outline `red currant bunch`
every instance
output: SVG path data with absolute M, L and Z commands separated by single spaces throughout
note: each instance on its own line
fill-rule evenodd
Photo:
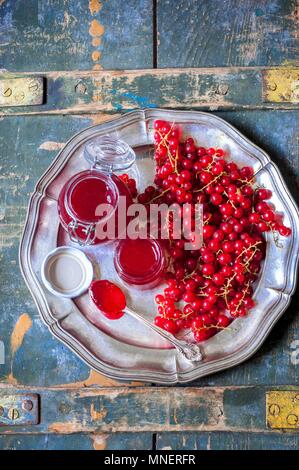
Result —
M 203 246 L 199 249 L 185 250 L 185 242 L 190 239 L 183 230 L 181 239 L 172 239 L 172 220 L 167 220 L 169 231 L 169 239 L 168 244 L 170 261 L 167 276 L 167 284 L 163 293 L 156 296 L 157 310 L 155 324 L 173 334 L 177 334 L 181 329 L 191 329 L 196 341 L 204 341 L 230 325 L 234 318 L 246 316 L 255 304 L 253 297 L 253 285 L 260 271 L 262 262 L 265 257 L 266 246 L 265 233 L 272 232 L 276 243 L 279 236 L 290 236 L 291 230 L 282 223 L 282 219 L 271 203 L 271 191 L 256 185 L 253 168 L 248 166 L 241 167 L 235 162 L 229 161 L 227 153 L 223 149 L 215 147 L 207 148 L 190 137 L 183 138 L 181 130 L 175 123 L 158 120 L 154 122 L 154 156 L 156 167 L 156 172 L 153 184 L 138 196 L 138 201 L 148 207 L 153 202 L 162 202 L 167 204 L 178 203 L 182 210 L 186 202 L 191 216 L 190 236 L 197 222 L 196 217 L 195 204 L 199 203 L 203 204 Z

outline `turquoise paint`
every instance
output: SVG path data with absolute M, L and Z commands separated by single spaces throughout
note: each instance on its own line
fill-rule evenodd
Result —
M 255 14 L 258 18 L 259 17 L 264 15 L 264 10 L 260 8 L 258 8 L 255 10 Z
M 121 96 L 122 96 L 129 99 L 136 103 L 136 104 L 142 108 L 155 108 L 158 106 L 155 104 L 151 103 L 147 97 L 146 96 L 142 96 L 136 95 L 132 93 L 128 92 L 121 94 Z
M 204 2 L 200 0 L 177 0 L 174 7 L 173 2 L 157 2 L 159 40 L 158 51 L 158 67 L 214 67 L 237 66 L 273 66 L 278 65 L 287 60 L 294 60 L 299 47 L 298 26 L 296 19 L 296 0 L 213 0 L 213 2 Z
M 113 107 L 116 111 L 122 111 L 123 107 L 121 103 L 123 99 L 125 99 L 131 101 L 135 104 L 140 108 L 155 108 L 158 106 L 155 104 L 150 102 L 149 98 L 146 96 L 142 96 L 129 92 L 119 93 L 116 89 L 112 89 L 110 92 L 112 95 L 116 97 L 117 101 L 115 100 L 111 101 L 111 103 Z M 133 110 L 136 107 L 132 107 Z M 128 108 L 127 111 L 129 111 Z
M 118 101 L 115 100 L 111 102 L 112 106 L 118 111 L 123 109 L 121 102 L 124 99 L 131 101 L 139 107 L 142 108 L 155 108 L 158 106 L 155 104 L 150 102 L 149 98 L 146 96 L 137 95 L 130 92 L 119 93 L 116 89 L 113 89 L 109 92 L 114 96 L 116 96 Z
M 116 111 L 120 111 L 124 108 L 123 107 L 119 102 L 113 101 L 111 103 L 113 107 Z

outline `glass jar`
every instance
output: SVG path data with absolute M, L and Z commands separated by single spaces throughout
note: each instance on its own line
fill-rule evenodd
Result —
M 165 252 L 162 245 L 158 240 L 149 238 L 144 239 L 139 238 L 137 239 L 125 239 L 120 241 L 117 245 L 115 252 L 114 260 L 115 268 L 120 278 L 127 284 L 139 289 L 152 289 L 162 282 L 166 268 L 166 261 Z
M 135 153 L 129 145 L 122 141 L 109 136 L 105 136 L 94 139 L 86 144 L 84 150 L 84 157 L 91 165 L 91 169 L 80 172 L 73 176 L 63 187 L 59 195 L 58 202 L 58 210 L 61 223 L 64 228 L 69 234 L 71 240 L 82 245 L 98 244 L 109 241 L 107 238 L 99 239 L 96 236 L 96 225 L 100 224 L 103 228 L 108 222 L 111 217 L 115 217 L 116 225 L 116 234 L 118 229 L 117 224 L 118 217 L 117 213 L 119 200 L 120 196 L 125 196 L 127 208 L 133 202 L 129 189 L 123 181 L 113 172 L 125 170 L 132 166 L 135 161 Z M 110 210 L 101 216 L 96 215 L 96 210 L 100 204 L 110 204 Z

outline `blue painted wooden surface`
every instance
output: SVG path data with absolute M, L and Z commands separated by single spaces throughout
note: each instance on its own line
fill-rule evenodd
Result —
M 157 439 L 156 448 L 160 450 L 221 450 L 298 450 L 299 440 L 298 435 L 290 435 L 251 433 L 241 433 L 219 432 L 207 433 L 190 433 L 168 433 L 160 434 Z
M 1 108 L 0 115 L 72 114 L 72 115 L 123 112 L 130 111 L 136 108 L 145 108 L 198 109 L 207 111 L 260 109 L 265 110 L 294 110 L 299 109 L 299 101 L 295 91 L 297 83 L 298 72 L 295 66 L 291 69 L 284 67 L 275 68 L 251 67 L 223 68 L 195 68 L 149 69 L 125 71 L 109 70 L 100 70 L 68 72 L 47 72 L 43 74 L 47 96 L 46 102 L 32 106 L 8 106 Z M 273 87 L 274 80 L 273 75 L 277 81 L 282 82 L 284 76 L 294 77 L 288 80 L 289 89 L 283 91 L 284 96 L 288 94 L 296 99 L 289 100 L 280 98 L 282 91 L 277 88 L 274 103 L 269 93 L 268 81 Z M 31 78 L 39 77 L 41 73 L 31 74 Z M 4 73 L 3 78 L 9 78 L 9 73 Z
M 124 8 L 123 2 L 118 1 L 58 0 L 29 0 L 5 0 L 0 2 L 0 16 L 1 20 L 0 35 L 0 67 L 12 71 L 82 70 L 88 70 L 95 66 L 99 67 L 119 69 L 126 68 L 147 68 L 152 66 L 152 0 L 127 0 Z
M 79 434 L 63 435 L 52 434 L 34 435 L 0 436 L 0 449 L 5 450 L 93 450 L 152 450 L 152 433 L 129 433 L 95 434 L 77 433 Z
M 193 0 L 173 2 L 158 0 L 157 5 L 158 38 L 153 42 L 152 0 L 129 0 L 124 7 L 120 1 L 79 1 L 57 0 L 54 8 L 51 0 L 1 0 L 0 5 L 0 68 L 11 71 L 76 70 L 104 68 L 151 68 L 156 60 L 159 67 L 175 67 L 249 65 L 278 65 L 294 60 L 298 41 L 295 1 L 274 0 L 268 1 L 247 0 L 243 2 L 215 0 L 205 2 Z M 49 165 L 63 144 L 76 132 L 107 117 L 101 115 L 87 116 L 9 116 L 0 120 L 0 337 L 5 342 L 6 364 L 0 366 L 0 386 L 51 387 L 55 386 L 70 387 L 77 390 L 87 386 L 119 386 L 115 382 L 94 373 L 63 345 L 53 338 L 41 321 L 35 306 L 18 270 L 18 246 L 30 193 L 39 177 Z M 290 307 L 257 354 L 247 362 L 235 368 L 197 381 L 192 386 L 268 385 L 298 384 L 299 341 L 298 330 L 298 292 Z M 298 111 L 277 111 L 249 110 L 218 113 L 268 152 L 280 167 L 295 197 L 298 201 L 299 152 L 298 145 Z M 194 448 L 291 448 L 298 444 L 297 435 L 262 434 L 159 432 L 157 436 L 157 448 L 189 449 Z M 89 434 L 0 436 L 0 448 L 115 448 L 151 448 L 153 432 L 139 433 L 110 433 L 96 438 Z M 132 103 L 139 107 L 143 103 Z
M 158 57 L 157 61 L 158 67 L 183 67 L 190 66 L 197 67 L 277 65 L 298 59 L 299 38 L 298 33 L 298 2 L 294 0 L 210 0 L 206 1 L 198 0 L 183 0 L 174 2 L 170 0 L 157 0 L 158 7 L 157 26 L 159 37 Z

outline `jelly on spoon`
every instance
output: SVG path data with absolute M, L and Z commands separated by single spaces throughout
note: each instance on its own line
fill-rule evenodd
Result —
M 152 330 L 156 332 L 170 343 L 188 360 L 194 362 L 202 360 L 202 355 L 199 346 L 196 344 L 190 344 L 185 341 L 179 340 L 172 335 L 147 320 L 136 312 L 128 308 L 126 304 L 126 298 L 122 290 L 118 286 L 107 280 L 94 280 L 90 287 L 90 297 L 99 310 L 101 310 L 106 317 L 114 320 L 122 317 L 124 313 L 126 313 L 145 324 Z
M 99 310 L 101 310 L 106 317 L 112 320 L 120 319 L 124 314 L 124 310 L 126 306 L 126 299 L 124 294 L 120 288 L 114 284 L 107 280 L 96 280 L 91 283 L 90 290 L 90 296 L 92 300 Z

